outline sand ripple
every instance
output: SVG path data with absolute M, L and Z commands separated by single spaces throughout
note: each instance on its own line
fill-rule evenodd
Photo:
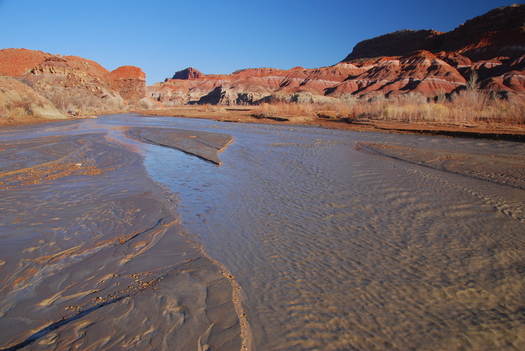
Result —
M 311 128 L 228 125 L 212 125 L 216 130 L 233 134 L 236 141 L 223 157 L 223 166 L 212 173 L 196 161 L 186 160 L 187 167 L 159 166 L 169 153 L 152 149 L 146 158 L 147 169 L 179 192 L 182 200 L 180 207 L 185 225 L 201 235 L 209 253 L 230 268 L 245 292 L 256 350 L 515 350 L 525 348 L 525 260 L 525 243 L 521 207 L 525 202 L 525 192 L 522 188 L 522 145 L 498 142 L 330 131 Z M 403 153 L 403 158 L 385 152 Z

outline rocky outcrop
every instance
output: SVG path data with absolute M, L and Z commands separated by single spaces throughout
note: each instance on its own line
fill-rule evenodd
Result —
M 173 79 L 191 80 L 203 78 L 205 75 L 201 72 L 191 67 L 190 67 L 183 70 L 179 71 L 176 72 L 172 78 Z
M 496 9 L 466 22 L 454 30 L 446 33 L 429 30 L 405 30 L 387 34 L 358 43 L 350 54 L 341 62 L 333 66 L 316 69 L 297 67 L 287 70 L 264 68 L 239 70 L 229 75 L 204 75 L 193 68 L 177 72 L 172 78 L 148 87 L 148 96 L 166 105 L 195 104 L 216 104 L 235 105 L 258 104 L 262 102 L 324 102 L 347 97 L 369 99 L 379 96 L 393 97 L 412 93 L 431 98 L 460 91 L 466 88 L 467 82 L 474 73 L 479 79 L 479 86 L 501 97 L 525 99 L 523 88 L 523 79 L 525 67 L 525 5 L 514 5 Z
M 125 106 L 124 100 L 104 77 L 109 74 L 96 65 L 90 65 L 90 62 L 63 57 L 51 56 L 20 77 L 22 81 L 46 97 L 62 112 L 74 115 L 91 114 L 122 110 Z
M 525 5 L 513 5 L 497 8 L 483 15 L 467 21 L 450 32 L 439 32 L 432 30 L 404 30 L 384 35 L 358 43 L 350 54 L 342 62 L 351 62 L 355 60 L 388 56 L 403 56 L 415 51 L 424 50 L 436 53 L 441 51 L 458 53 L 474 61 L 487 60 L 500 56 L 514 57 L 523 55 L 525 50 Z
M 379 60 L 363 73 L 346 80 L 341 84 L 334 86 L 327 95 L 337 97 L 348 94 L 363 98 L 369 98 L 381 95 L 389 97 L 410 92 L 419 94 L 429 98 L 439 94 L 450 93 L 464 85 L 467 81 L 453 66 L 429 52 L 421 50 L 414 53 L 397 59 Z
M 67 117 L 57 110 L 57 108 L 47 99 L 26 85 L 13 78 L 5 76 L 0 76 L 0 124 L 15 124 L 21 122 L 44 120 L 66 119 Z
M 333 99 L 325 95 L 328 89 L 341 83 L 350 76 L 363 73 L 367 70 L 351 64 L 342 63 L 334 66 L 315 69 L 307 69 L 300 67 L 296 67 L 289 70 L 282 70 L 270 68 L 250 69 L 240 70 L 228 75 L 207 75 L 199 79 L 185 80 L 168 79 L 164 82 L 154 84 L 148 88 L 148 96 L 168 106 L 186 104 L 206 104 L 247 105 L 256 104 L 267 101 L 286 101 L 316 102 Z
M 267 69 L 257 70 L 253 69 L 235 72 L 226 76 L 209 75 L 195 80 L 171 80 L 148 87 L 148 93 L 152 98 L 166 105 L 195 104 L 250 105 L 265 102 L 295 102 L 304 103 L 331 102 L 347 96 L 369 99 L 381 95 L 389 97 L 410 93 L 416 93 L 428 97 L 454 92 L 466 85 L 466 77 L 457 69 L 465 60 L 456 55 L 447 61 L 427 51 L 422 50 L 409 55 L 396 58 L 384 57 L 356 64 L 345 62 L 328 67 L 309 69 L 298 67 L 288 70 Z M 463 70 L 465 76 L 470 66 L 466 66 Z
M 112 88 L 118 92 L 122 98 L 128 101 L 134 102 L 138 101 L 146 96 L 146 75 L 140 68 L 133 66 L 122 66 L 107 74 L 106 77 Z
M 432 51 L 437 47 L 437 38 L 444 33 L 431 30 L 401 30 L 396 32 L 390 33 L 374 38 L 365 40 L 357 44 L 351 53 L 342 62 L 349 62 L 360 59 L 367 59 L 388 56 L 402 56 L 415 51 L 423 50 Z
M 45 61 L 46 59 L 55 55 L 48 54 L 41 51 L 36 51 L 24 49 L 4 49 L 0 51 L 0 75 L 14 77 L 19 77 L 26 73 L 32 68 Z
M 0 51 L 0 74 L 16 78 L 28 85 L 51 101 L 61 112 L 75 115 L 84 114 L 92 114 L 123 110 L 129 106 L 137 103 L 146 96 L 146 84 L 145 75 L 140 68 L 129 66 L 120 67 L 111 72 L 94 61 L 74 56 L 63 56 L 23 49 L 5 49 Z
M 489 60 L 498 57 L 503 57 L 512 58 L 522 56 L 525 52 L 525 5 L 512 5 L 510 6 L 497 8 L 490 11 L 486 14 L 467 21 L 451 32 L 445 33 L 439 38 L 441 43 L 437 50 L 457 52 L 469 58 L 474 61 Z

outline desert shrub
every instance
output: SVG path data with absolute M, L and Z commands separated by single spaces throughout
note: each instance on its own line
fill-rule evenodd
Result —
M 49 99 L 58 110 L 64 113 L 75 115 L 93 114 L 114 111 L 120 111 L 126 108 L 124 101 L 120 96 L 115 96 L 108 94 L 97 95 L 87 90 L 68 91 L 65 89 L 55 89 L 51 91 L 43 91 L 44 95 Z
M 147 109 L 148 110 L 153 109 L 157 107 L 157 103 L 150 98 L 146 97 L 141 99 L 140 99 L 139 103 L 141 108 L 143 109 Z

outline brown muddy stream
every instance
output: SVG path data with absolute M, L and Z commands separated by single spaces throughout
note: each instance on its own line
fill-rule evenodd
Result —
M 152 178 L 170 189 L 176 196 L 185 234 L 202 242 L 206 252 L 231 272 L 245 297 L 244 305 L 255 350 L 525 350 L 525 147 L 524 143 L 339 131 L 308 127 L 221 123 L 196 119 L 142 118 L 131 115 L 115 115 L 90 121 L 89 129 L 109 133 L 107 137 L 129 145 L 144 157 L 144 165 Z M 220 155 L 221 167 L 170 148 L 140 143 L 125 137 L 118 126 L 146 126 L 187 129 L 232 135 L 235 140 Z

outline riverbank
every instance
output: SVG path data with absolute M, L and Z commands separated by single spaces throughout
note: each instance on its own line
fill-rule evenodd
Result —
M 30 125 L 17 128 L 16 132 L 25 137 L 11 139 L 0 136 L 0 193 L 2 198 L 0 224 L 0 317 L 0 350 L 45 350 L 58 348 L 103 349 L 127 348 L 144 349 L 194 349 L 233 350 L 248 347 L 249 330 L 241 310 L 239 291 L 231 275 L 204 252 L 201 244 L 182 227 L 177 212 L 176 199 L 170 192 L 151 180 L 143 166 L 141 156 L 124 146 L 107 140 L 104 133 L 69 134 L 27 138 L 37 129 Z
M 323 127 L 321 128 L 355 131 L 368 131 L 404 134 L 438 135 L 456 137 L 491 139 L 494 140 L 525 141 L 525 125 L 514 125 L 493 123 L 461 124 L 427 122 L 423 123 L 413 122 L 408 123 L 369 118 L 365 119 L 356 119 L 349 123 L 344 119 L 338 119 L 291 116 L 283 116 L 272 118 L 257 118 L 253 116 L 253 111 L 249 108 L 231 108 L 220 106 L 186 106 L 172 107 L 160 110 L 137 110 L 133 111 L 144 116 L 157 116 L 199 118 L 232 123 L 240 122 L 245 123 L 290 124 L 300 124 Z
M 251 123 L 282 124 L 318 126 L 323 128 L 364 132 L 369 131 L 402 134 L 415 134 L 483 139 L 517 141 L 525 143 L 525 125 L 516 125 L 500 123 L 470 123 L 404 122 L 370 118 L 355 119 L 349 123 L 347 119 L 292 116 L 282 116 L 259 118 L 253 116 L 253 111 L 249 108 L 230 108 L 222 106 L 199 105 L 193 106 L 186 105 L 169 108 L 149 110 L 137 109 L 132 111 L 143 116 L 152 116 L 198 118 L 231 123 Z M 52 121 L 40 118 L 27 117 L 25 119 L 11 120 L 0 119 L 0 126 L 17 126 L 31 124 L 47 123 Z M 70 120 L 98 118 L 95 116 L 79 118 L 71 116 Z

